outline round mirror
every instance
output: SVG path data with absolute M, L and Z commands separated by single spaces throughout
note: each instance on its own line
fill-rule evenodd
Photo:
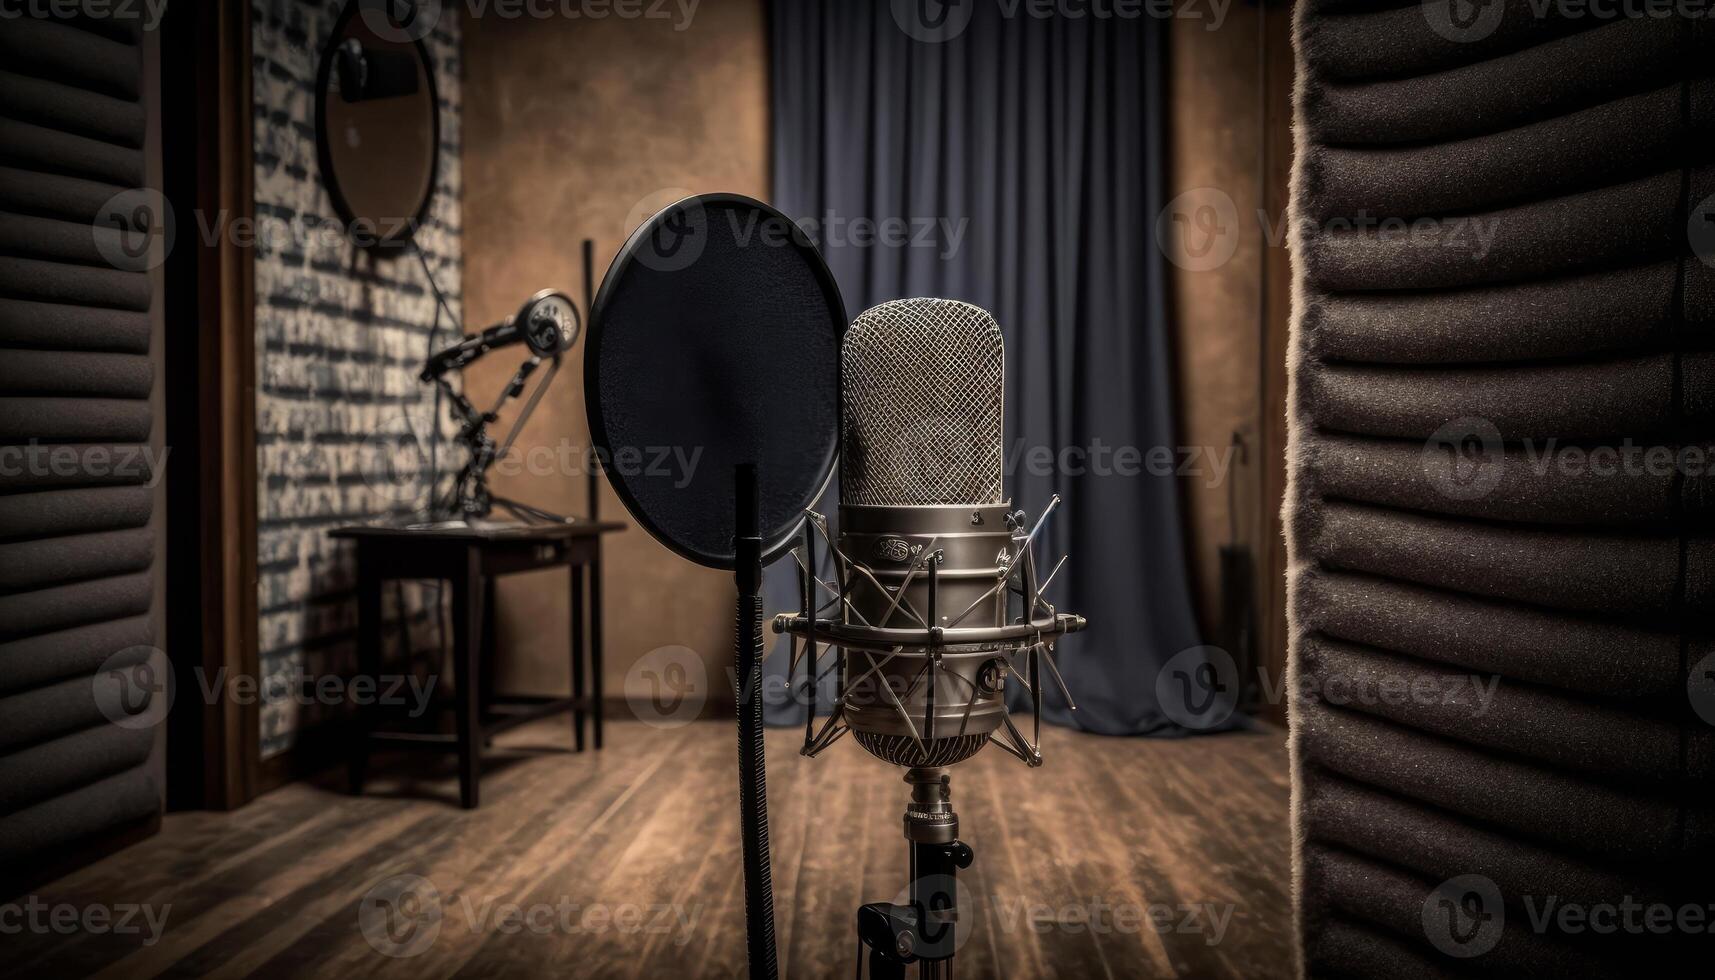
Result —
M 322 179 L 351 240 L 363 247 L 399 246 L 409 242 L 425 215 L 435 186 L 439 139 L 438 101 L 432 63 L 423 44 L 410 33 L 376 28 L 377 17 L 359 16 L 361 0 L 346 5 L 323 52 L 317 81 L 317 142 Z

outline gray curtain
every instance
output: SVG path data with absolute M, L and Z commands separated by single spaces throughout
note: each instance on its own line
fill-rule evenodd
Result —
M 1062 644 L 1059 660 L 1079 710 L 1053 692 L 1047 710 L 1054 721 L 1108 734 L 1179 734 L 1184 730 L 1160 710 L 1154 688 L 1164 662 L 1199 643 L 1184 562 L 1174 478 L 1099 466 L 1097 452 L 1175 446 L 1162 260 L 1153 243 L 1154 216 L 1161 210 L 1163 26 L 1154 19 L 1001 17 L 998 3 L 949 4 L 945 40 L 919 40 L 928 25 L 910 21 L 941 6 L 907 1 L 791 0 L 772 5 L 773 204 L 800 220 L 821 245 L 852 315 L 889 299 L 931 295 L 965 300 L 994 312 L 1006 333 L 1006 485 L 1014 503 L 1035 515 L 1057 491 L 1065 502 L 1047 529 L 1046 560 L 1073 555 L 1052 586 L 1050 600 L 1088 616 L 1090 629 Z M 783 695 L 786 658 L 782 648 L 771 659 L 771 721 L 802 723 L 802 705 Z M 795 568 L 788 560 L 769 570 L 770 607 L 795 610 Z M 1088 466 L 1065 467 L 1041 458 L 1067 449 L 1087 455 Z

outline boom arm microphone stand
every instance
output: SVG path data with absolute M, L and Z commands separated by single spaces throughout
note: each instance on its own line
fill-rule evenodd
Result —
M 449 412 L 460 426 L 455 438 L 469 454 L 445 500 L 430 502 L 433 513 L 449 512 L 466 519 L 486 517 L 497 504 L 527 523 L 565 523 L 570 519 L 513 499 L 493 494 L 487 483 L 487 471 L 509 451 L 559 369 L 562 352 L 573 344 L 581 327 L 576 305 L 561 293 L 546 289 L 532 296 L 518 314 L 477 334 L 471 335 L 429 359 L 419 377 L 438 385 L 449 402 Z M 515 343 L 526 343 L 530 352 L 488 410 L 482 411 L 449 381 L 450 375 L 494 350 Z M 545 358 L 551 364 L 532 391 L 503 441 L 497 443 L 487 430 L 507 402 L 519 396 Z

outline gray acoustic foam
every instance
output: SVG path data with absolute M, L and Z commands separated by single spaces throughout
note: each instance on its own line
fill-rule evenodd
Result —
M 1715 644 L 1715 416 L 1715 224 L 1703 238 L 1695 221 L 1715 205 L 1715 26 L 1707 17 L 1568 16 L 1562 5 L 1503 0 L 1494 4 L 1306 2 L 1297 5 L 1296 161 L 1292 188 L 1294 281 L 1287 513 L 1296 893 L 1302 971 L 1310 977 L 1605 976 L 1709 957 L 1708 932 L 1571 928 L 1542 909 L 1715 908 L 1715 681 L 1700 685 Z M 1605 451 L 1633 453 L 1634 463 L 1591 465 Z
M 151 394 L 155 372 L 150 346 L 151 276 L 138 267 L 118 268 L 105 257 L 119 233 L 98 220 L 104 205 L 118 194 L 143 187 L 145 173 L 142 39 L 135 26 L 117 21 L 24 17 L 0 19 L 0 306 L 0 451 L 7 455 L 0 477 L 0 863 L 9 877 L 36 863 L 64 866 L 83 841 L 149 819 L 159 808 L 159 789 L 146 764 L 156 732 L 147 724 L 151 685 L 136 683 L 156 635 L 149 614 L 156 576 L 152 515 Z

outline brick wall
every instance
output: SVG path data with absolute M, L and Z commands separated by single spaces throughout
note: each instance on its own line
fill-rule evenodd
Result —
M 436 301 L 414 254 L 378 259 L 329 232 L 339 222 L 320 179 L 315 140 L 315 82 L 320 55 L 343 1 L 259 0 L 253 4 L 255 211 L 257 222 L 255 267 L 257 375 L 259 644 L 264 700 L 260 716 L 263 758 L 291 747 L 303 732 L 340 710 L 303 697 L 302 677 L 351 670 L 356 619 L 350 546 L 329 541 L 324 532 L 338 525 L 392 513 L 409 513 L 426 502 L 430 480 L 415 435 L 428 436 L 433 422 L 431 391 L 416 380 L 436 319 Z M 428 217 L 416 237 L 454 311 L 462 315 L 459 23 L 450 5 L 424 42 L 436 67 L 441 133 L 438 182 Z M 432 607 L 438 590 L 413 583 L 385 593 L 389 641 L 396 641 L 401 607 L 418 672 L 435 668 L 425 653 L 437 643 Z M 437 454 L 438 470 L 450 473 L 459 454 L 443 442 Z M 443 345 L 460 329 L 442 316 L 435 344 Z

